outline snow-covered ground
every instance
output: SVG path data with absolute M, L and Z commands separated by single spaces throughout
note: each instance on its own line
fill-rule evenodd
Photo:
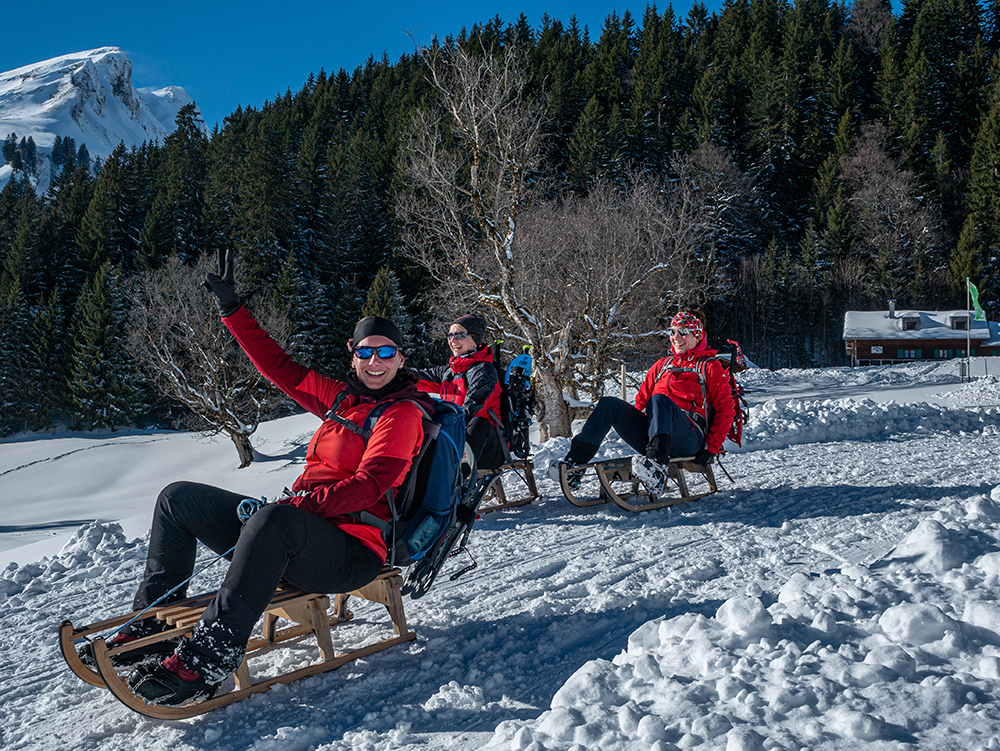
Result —
M 725 457 L 720 494 L 674 508 L 633 515 L 609 504 L 582 510 L 567 503 L 543 468 L 566 450 L 566 438 L 536 447 L 536 476 L 543 497 L 526 506 L 486 515 L 477 523 L 470 546 L 480 566 L 454 583 L 444 574 L 426 597 L 406 604 L 418 640 L 192 720 L 159 723 L 132 713 L 104 691 L 88 687 L 67 670 L 56 647 L 56 629 L 65 617 L 80 625 L 126 609 L 143 564 L 145 531 L 158 488 L 175 479 L 201 480 L 255 495 L 275 493 L 298 474 L 316 418 L 301 415 L 268 423 L 258 433 L 259 462 L 240 471 L 230 442 L 171 432 L 17 437 L 0 442 L 0 565 L 6 565 L 0 580 L 0 745 L 6 749 L 202 749 L 274 751 L 420 749 L 500 750 L 585 749 L 1000 749 L 1000 363 L 978 363 L 992 374 L 961 384 L 955 363 L 874 368 L 747 372 L 743 377 L 753 407 L 744 446 Z M 383 608 L 354 601 L 356 621 L 336 636 L 345 644 L 387 622 Z M 284 667 L 309 657 L 286 649 L 272 658 Z M 629 453 L 613 435 L 601 449 L 606 457 Z M 219 581 L 222 563 L 203 575 L 195 592 Z M 596 494 L 596 480 L 587 479 L 582 491 Z

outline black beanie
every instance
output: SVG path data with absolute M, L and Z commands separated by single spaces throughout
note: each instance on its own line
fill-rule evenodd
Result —
M 456 319 L 453 323 L 462 327 L 471 335 L 477 346 L 482 345 L 486 338 L 487 328 L 485 320 L 477 315 L 471 314 L 467 314 Z
M 382 336 L 388 338 L 399 348 L 402 344 L 402 336 L 397 326 L 389 319 L 378 316 L 369 316 L 360 320 L 355 327 L 352 339 L 352 343 L 355 347 L 368 336 Z

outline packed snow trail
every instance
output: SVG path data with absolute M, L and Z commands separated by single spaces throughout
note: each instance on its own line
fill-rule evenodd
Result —
M 453 583 L 446 577 L 465 562 L 452 561 L 426 598 L 405 603 L 417 641 L 322 675 L 279 688 L 203 717 L 171 724 L 148 720 L 129 712 L 106 692 L 85 686 L 63 666 L 54 635 L 63 617 L 83 624 L 128 607 L 142 568 L 146 545 L 116 535 L 111 524 L 91 524 L 61 555 L 6 570 L 0 580 L 0 668 L 3 672 L 1 744 L 12 749 L 461 749 L 657 749 L 852 748 L 995 748 L 1000 744 L 1000 649 L 998 616 L 986 604 L 1000 600 L 1000 493 L 1000 412 L 923 403 L 882 408 L 862 400 L 796 400 L 755 406 L 754 430 L 768 431 L 769 448 L 732 453 L 723 461 L 737 485 L 720 476 L 721 493 L 671 509 L 631 514 L 609 504 L 581 510 L 566 502 L 541 466 L 566 450 L 556 439 L 535 452 L 541 498 L 529 505 L 483 516 L 474 529 L 470 546 L 480 566 Z M 387 622 L 383 608 L 351 600 L 357 620 L 334 637 L 370 636 Z M 272 666 L 290 667 L 310 657 L 301 649 L 275 651 Z M 613 438 L 602 449 L 608 457 L 629 453 Z M 213 587 L 225 569 L 222 563 L 198 587 Z M 597 494 L 591 474 L 581 492 Z

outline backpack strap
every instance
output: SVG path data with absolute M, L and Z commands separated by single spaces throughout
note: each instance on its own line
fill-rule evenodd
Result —
M 687 366 L 681 367 L 669 365 L 669 361 L 662 366 L 653 383 L 657 383 L 665 374 L 678 373 L 693 373 L 697 376 L 701 392 L 702 404 L 705 410 L 705 416 L 695 410 L 687 410 L 681 409 L 701 432 L 703 437 L 707 435 L 711 408 L 707 398 L 706 384 L 707 380 L 705 373 L 707 366 L 707 362 L 719 358 L 707 355 L 696 358 L 694 362 L 694 367 Z
M 335 398 L 325 417 L 360 437 L 367 446 L 377 421 L 388 407 L 400 402 L 412 402 L 422 411 L 425 440 L 436 437 L 441 428 L 434 422 L 424 406 L 412 398 L 390 400 L 376 404 L 368 413 L 362 426 L 337 413 L 348 395 L 344 389 Z M 393 517 L 391 522 L 383 520 L 366 510 L 355 512 L 349 512 L 345 515 L 379 529 L 387 541 L 394 526 L 399 520 L 399 511 L 395 502 L 394 488 L 390 487 L 385 495 Z

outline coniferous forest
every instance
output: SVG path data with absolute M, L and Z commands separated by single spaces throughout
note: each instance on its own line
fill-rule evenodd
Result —
M 738 171 L 748 199 L 729 238 L 704 259 L 717 282 L 700 303 L 709 317 L 710 338 L 735 338 L 761 367 L 844 365 L 842 327 L 845 310 L 883 309 L 891 297 L 899 307 L 964 308 L 966 276 L 978 285 L 987 313 L 997 315 L 1000 241 L 1000 1 L 906 0 L 895 17 L 888 1 L 730 0 L 715 14 L 696 4 L 685 18 L 650 5 L 641 19 L 612 13 L 598 31 L 544 17 L 539 27 L 493 19 L 430 46 L 437 55 L 459 47 L 497 54 L 514 47 L 526 53 L 532 89 L 547 102 L 543 138 L 546 201 L 585 195 L 597 180 L 623 183 L 638 171 L 669 183 L 677 157 L 711 145 Z M 347 363 L 343 346 L 361 312 L 386 312 L 400 320 L 410 341 L 410 364 L 445 360 L 431 278 L 401 252 L 397 199 L 403 187 L 399 150 L 416 111 L 432 98 L 424 59 L 417 52 L 394 61 L 372 59 L 354 71 L 320 72 L 258 109 L 237 109 L 206 138 L 190 109 L 181 110 L 177 130 L 162 142 L 117 150 L 102 162 L 66 149 L 43 197 L 16 171 L 0 196 L 0 435 L 60 425 L 75 428 L 178 424 L 186 409 L 156 389 L 137 352 L 139 317 L 155 314 L 138 303 L 134 283 L 178 263 L 189 267 L 228 248 L 238 253 L 240 292 L 279 319 L 298 361 L 338 375 Z M 23 157 L 13 146 L 4 152 L 9 161 Z

